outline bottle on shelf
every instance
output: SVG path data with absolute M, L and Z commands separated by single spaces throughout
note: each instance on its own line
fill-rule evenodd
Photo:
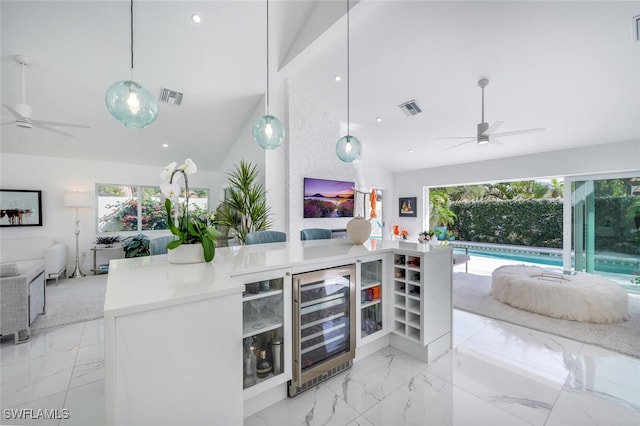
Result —
M 263 378 L 267 377 L 272 370 L 272 366 L 267 357 L 267 350 L 259 350 L 260 358 L 257 362 L 256 372 L 259 378 Z
M 257 363 L 255 351 L 251 338 L 245 340 L 244 360 L 243 364 L 244 376 L 243 387 L 246 388 L 252 386 L 256 384 L 257 368 Z
M 282 373 L 282 339 L 277 336 L 272 340 L 272 346 L 273 368 L 273 373 L 274 375 Z

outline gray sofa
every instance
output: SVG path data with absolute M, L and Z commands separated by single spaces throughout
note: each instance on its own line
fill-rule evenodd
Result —
M 15 343 L 27 341 L 30 334 L 30 327 L 37 315 L 45 313 L 46 305 L 45 270 L 45 263 L 42 259 L 15 263 L 6 263 L 0 264 L 0 335 L 14 334 Z
M 43 260 L 45 265 L 44 268 L 45 280 L 52 279 L 56 279 L 63 274 L 66 269 L 66 246 L 48 237 L 37 237 L 33 238 L 7 239 L 0 239 L 0 263 L 15 263 L 30 262 L 34 260 Z

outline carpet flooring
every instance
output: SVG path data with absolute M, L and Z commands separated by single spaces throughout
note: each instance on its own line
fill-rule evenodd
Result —
M 94 276 L 90 275 L 85 277 L 61 279 L 58 283 L 52 282 L 48 283 L 46 289 L 46 314 L 37 316 L 31 327 L 31 331 L 35 332 L 49 328 L 103 317 L 103 312 L 107 278 L 107 274 Z
M 640 297 L 630 296 L 629 312 L 630 320 L 615 324 L 597 324 L 558 319 L 518 309 L 502 303 L 492 298 L 490 294 L 491 288 L 491 276 L 486 276 L 455 272 L 453 282 L 453 304 L 455 308 L 529 328 L 565 337 L 581 342 L 595 345 L 638 358 L 640 358 Z

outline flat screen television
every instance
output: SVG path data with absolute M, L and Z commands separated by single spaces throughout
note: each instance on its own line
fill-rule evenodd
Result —
M 328 218 L 353 217 L 354 207 L 354 182 L 341 181 L 311 178 L 304 178 L 304 218 Z

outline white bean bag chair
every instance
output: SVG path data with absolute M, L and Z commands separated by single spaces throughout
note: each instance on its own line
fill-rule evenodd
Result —
M 533 266 L 516 265 L 498 267 L 492 274 L 492 298 L 516 308 L 557 318 L 594 323 L 613 323 L 625 321 L 629 318 L 628 309 L 628 296 L 624 289 L 614 282 L 603 277 L 592 274 L 580 272 L 574 275 L 566 275 Z

